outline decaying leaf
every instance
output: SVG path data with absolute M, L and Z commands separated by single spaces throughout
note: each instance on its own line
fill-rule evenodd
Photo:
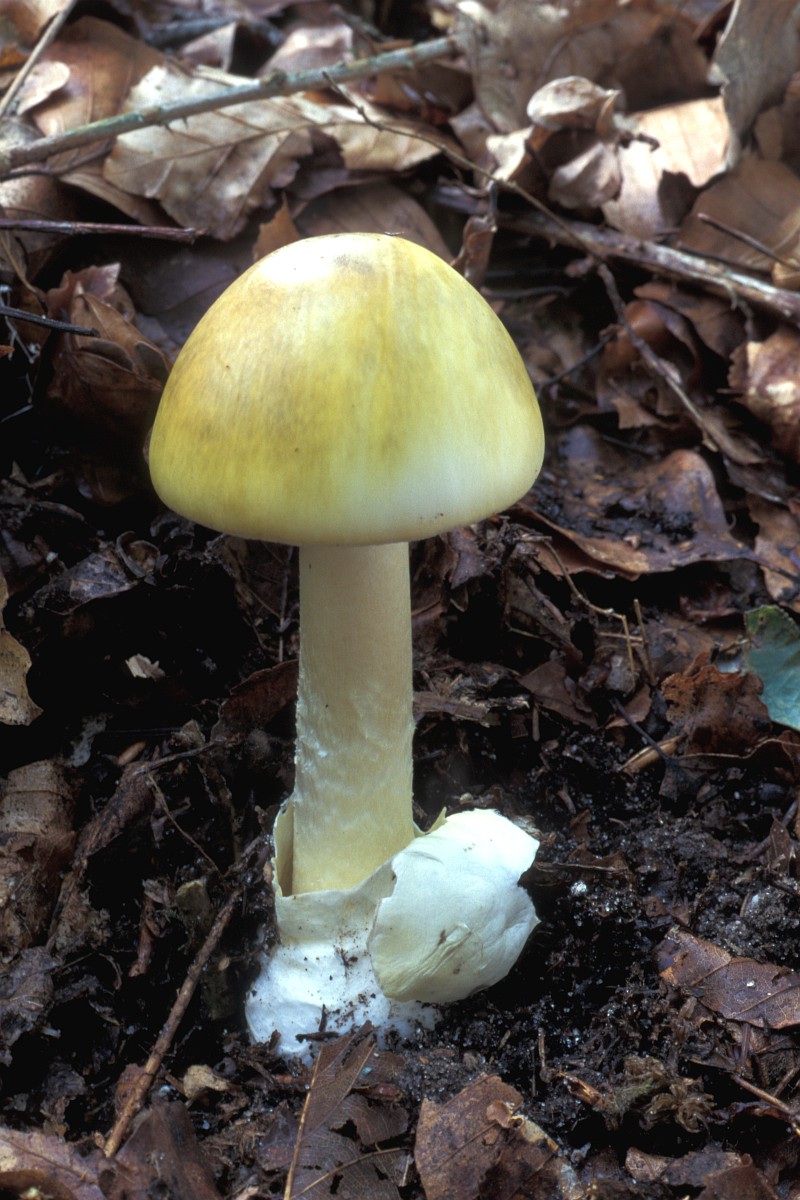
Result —
M 31 665 L 31 658 L 27 651 L 5 628 L 2 615 L 8 598 L 8 588 L 4 576 L 0 572 L 0 723 L 8 725 L 28 725 L 43 712 L 32 700 L 27 690 L 26 677 Z
M 696 998 L 706 1008 L 727 1020 L 763 1029 L 782 1030 L 800 1025 L 800 972 L 732 955 L 718 945 L 693 936 L 684 930 L 674 929 L 662 943 L 658 950 L 659 969 L 665 982 L 682 994 Z
M 0 972 L 0 1062 L 7 1066 L 12 1063 L 11 1049 L 21 1036 L 34 1030 L 47 1014 L 54 994 L 53 972 L 58 962 L 42 946 L 21 950 Z
M 423 1100 L 415 1142 L 415 1160 L 428 1200 L 479 1200 L 484 1197 L 509 1197 L 524 1196 L 530 1200 L 583 1200 L 588 1194 L 554 1141 L 534 1123 L 521 1114 L 522 1096 L 495 1075 L 482 1075 L 451 1100 L 443 1104 Z
M 686 215 L 695 195 L 694 189 L 705 185 L 722 169 L 729 131 L 722 103 L 718 98 L 706 98 L 668 106 L 632 116 L 629 120 L 635 134 L 618 151 L 619 194 L 603 202 L 603 214 L 611 225 L 635 237 L 658 237 L 680 223 Z
M 437 154 L 437 148 L 416 137 L 414 126 L 406 120 L 391 119 L 364 100 L 359 101 L 361 112 L 338 101 L 327 104 L 300 95 L 245 103 L 192 117 L 170 126 L 150 128 L 119 138 L 105 165 L 105 175 L 115 186 L 127 192 L 156 199 L 175 220 L 186 226 L 200 226 L 216 237 L 227 240 L 240 231 L 249 213 L 271 204 L 277 190 L 290 184 L 301 159 L 308 157 L 321 138 L 328 141 L 348 170 L 373 172 L 406 169 Z M 129 110 L 199 98 L 247 81 L 234 77 L 192 77 L 168 64 L 154 68 L 129 95 L 126 102 Z
M 653 465 L 606 443 L 587 426 L 579 426 L 557 440 L 552 450 L 559 457 L 564 478 L 571 482 L 559 500 L 559 520 L 548 518 L 546 480 L 539 481 L 533 501 L 541 518 L 561 532 L 596 561 L 634 575 L 670 569 L 693 562 L 734 559 L 750 554 L 746 547 L 733 538 L 708 465 L 700 455 L 690 450 L 678 450 Z
M 372 1200 L 399 1200 L 398 1183 L 401 1177 L 405 1155 L 401 1149 L 380 1145 L 405 1131 L 408 1122 L 405 1110 L 393 1103 L 383 1103 L 369 1094 L 385 1073 L 397 1069 L 396 1061 L 376 1050 L 370 1026 L 323 1047 L 316 1062 L 303 1112 L 285 1194 L 287 1200 L 310 1195 L 314 1200 L 333 1195 L 351 1200 L 367 1196 Z
M 780 101 L 796 67 L 798 40 L 798 13 L 796 0 L 774 0 L 768 5 L 755 5 L 743 0 L 736 0 L 731 18 L 716 49 L 710 75 L 711 81 L 722 84 L 722 94 L 735 138 L 731 145 L 728 158 L 731 164 L 736 161 L 742 141 L 758 114 L 767 107 Z
M 724 673 L 702 656 L 687 672 L 670 676 L 662 683 L 662 689 L 675 730 L 681 734 L 686 752 L 701 754 L 744 754 L 769 732 L 770 716 L 761 695 L 761 683 L 754 674 Z
M 751 341 L 733 354 L 730 384 L 740 394 L 741 402 L 761 421 L 769 428 L 775 448 L 795 463 L 800 463 L 800 384 L 797 377 L 797 365 L 800 352 L 800 335 L 798 331 L 787 326 L 781 326 L 763 341 Z
M 103 1158 L 99 1151 L 93 1150 L 86 1154 L 55 1136 L 36 1131 L 24 1133 L 4 1126 L 0 1131 L 0 1188 L 13 1195 L 50 1196 L 55 1200 L 107 1200 L 107 1194 L 100 1186 L 99 1177 Z

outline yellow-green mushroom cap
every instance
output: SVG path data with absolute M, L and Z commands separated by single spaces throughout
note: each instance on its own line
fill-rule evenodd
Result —
M 541 417 L 531 381 L 511 337 L 479 293 L 436 255 L 397 236 L 356 232 L 311 238 L 283 247 L 256 263 L 226 290 L 203 317 L 180 352 L 163 394 L 150 443 L 150 470 L 157 493 L 174 510 L 212 528 L 237 535 L 296 544 L 365 544 L 415 540 L 480 519 L 510 505 L 528 490 L 540 469 L 544 447 Z

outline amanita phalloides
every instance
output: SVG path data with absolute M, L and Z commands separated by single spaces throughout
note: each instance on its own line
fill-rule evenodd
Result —
M 421 836 L 412 818 L 412 665 L 408 542 L 481 519 L 511 504 L 529 489 L 542 464 L 543 427 L 532 385 L 511 337 L 479 293 L 436 255 L 397 236 L 357 233 L 317 237 L 293 243 L 263 258 L 229 287 L 202 318 L 178 357 L 165 389 L 151 438 L 150 469 L 158 495 L 176 511 L 222 532 L 299 545 L 300 641 L 295 788 L 275 823 L 275 881 L 280 946 L 266 958 L 246 1008 L 250 1028 L 258 1039 L 280 1030 L 282 1051 L 302 1054 L 325 1013 L 329 1030 L 363 1019 L 406 1031 L 416 1021 L 432 1025 L 438 1005 L 490 985 L 508 973 L 538 918 L 518 880 L 536 854 L 537 841 L 494 811 L 460 812 Z

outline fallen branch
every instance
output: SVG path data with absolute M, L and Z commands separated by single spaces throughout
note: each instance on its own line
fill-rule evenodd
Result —
M 800 327 L 800 295 L 773 285 L 733 267 L 714 262 L 675 248 L 637 239 L 618 232 L 563 218 L 557 221 L 541 213 L 530 214 L 503 221 L 504 227 L 564 245 L 571 246 L 602 259 L 619 259 L 646 268 L 656 274 L 687 283 L 692 283 L 730 300 L 732 304 L 747 303 Z
M 172 1043 L 206 966 L 242 897 L 244 885 L 240 883 L 229 896 L 217 916 L 204 942 L 188 970 L 186 978 L 180 989 L 167 1019 L 148 1059 L 126 1097 L 124 1104 L 103 1148 L 106 1157 L 111 1158 L 116 1154 L 126 1137 L 132 1123 L 145 1101 L 148 1092 Z
M 209 111 L 215 111 L 238 104 L 326 88 L 331 82 L 340 83 L 393 71 L 410 70 L 430 62 L 455 55 L 463 49 L 457 37 L 450 36 L 328 67 L 289 73 L 276 69 L 261 80 L 217 92 L 201 98 L 169 105 L 154 106 L 111 117 L 27 144 L 0 150 L 0 178 L 21 168 L 44 161 L 51 156 L 147 127 L 165 124 Z

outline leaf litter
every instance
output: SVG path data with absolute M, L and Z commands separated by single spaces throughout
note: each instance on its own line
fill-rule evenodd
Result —
M 0 529 L 0 833 L 0 1191 L 86 1198 L 324 1196 L 423 1198 L 645 1196 L 728 1200 L 796 1194 L 800 1124 L 797 623 L 800 601 L 796 346 L 798 340 L 797 4 L 524 1 L 296 6 L 282 0 L 214 15 L 192 5 L 83 9 L 55 0 L 10 7 L 0 31 L 2 343 Z M 252 260 L 298 237 L 339 230 L 398 231 L 449 259 L 489 298 L 518 344 L 541 396 L 550 442 L 541 480 L 508 514 L 413 547 L 417 806 L 423 825 L 445 806 L 492 806 L 540 828 L 544 845 L 527 881 L 543 919 L 523 959 L 501 985 L 452 1007 L 436 1031 L 385 1049 L 368 1028 L 321 1043 L 313 1071 L 284 1063 L 275 1042 L 248 1044 L 241 1003 L 260 941 L 274 937 L 266 831 L 291 782 L 298 609 L 294 553 L 213 535 L 162 510 L 149 489 L 143 446 L 171 360 L 206 307 Z M 218 93 L 253 82 L 262 97 L 222 106 Z M 63 140 L 99 120 L 93 141 Z M 179 119 L 162 110 L 176 103 L 196 106 Z

